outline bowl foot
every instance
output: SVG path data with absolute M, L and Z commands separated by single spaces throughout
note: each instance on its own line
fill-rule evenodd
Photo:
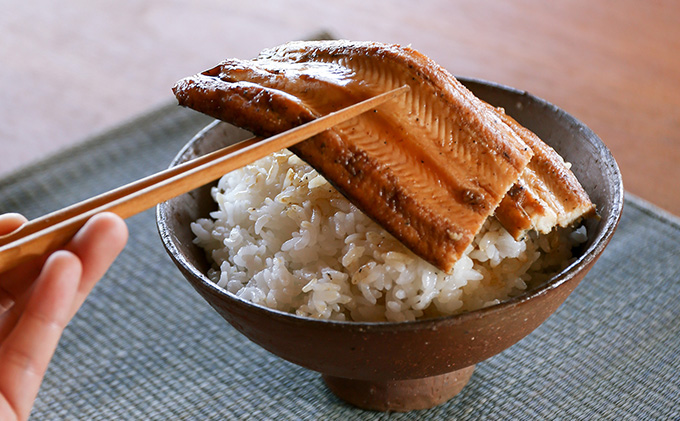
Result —
M 324 375 L 323 379 L 331 391 L 340 398 L 360 408 L 371 410 L 404 412 L 412 410 L 425 409 L 444 403 L 459 393 L 468 382 L 474 370 L 474 365 L 462 369 L 441 375 L 418 379 L 401 380 L 377 382 L 362 380 L 356 380 Z

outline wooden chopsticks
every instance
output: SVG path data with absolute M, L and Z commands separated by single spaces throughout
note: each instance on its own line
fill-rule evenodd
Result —
M 266 139 L 252 138 L 227 147 L 185 163 L 46 215 L 28 222 L 16 231 L 8 235 L 0 237 L 0 273 L 4 272 L 36 257 L 64 246 L 92 215 L 106 211 L 112 212 L 123 218 L 127 218 L 152 207 L 157 204 L 192 190 L 212 181 L 233 170 L 253 162 L 269 154 L 311 137 L 335 125 L 350 119 L 408 91 L 409 87 L 405 85 L 391 91 L 378 95 Z

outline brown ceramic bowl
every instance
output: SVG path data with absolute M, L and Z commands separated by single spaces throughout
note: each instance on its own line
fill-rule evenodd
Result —
M 549 281 L 517 297 L 490 307 L 460 315 L 400 323 L 389 322 L 369 323 L 326 321 L 305 318 L 255 305 L 227 292 L 209 280 L 206 273 L 210 265 L 202 251 L 194 245 L 189 223 L 217 208 L 211 198 L 209 185 L 161 204 L 157 209 L 157 223 L 162 240 L 169 254 L 189 282 L 220 315 L 252 341 L 282 358 L 322 374 L 329 388 L 340 397 L 363 408 L 401 411 L 425 408 L 444 402 L 459 392 L 468 380 L 476 364 L 506 349 L 530 333 L 552 314 L 575 288 L 601 254 L 614 232 L 622 212 L 623 200 L 622 180 L 615 160 L 601 141 L 588 127 L 555 106 L 524 92 L 482 81 L 460 79 L 479 97 L 494 105 L 504 107 L 506 111 L 552 146 L 568 161 L 598 209 L 600 219 L 587 221 L 588 240 L 578 253 L 576 261 Z M 194 137 L 171 163 L 175 165 L 248 137 L 248 133 L 221 122 L 215 122 Z

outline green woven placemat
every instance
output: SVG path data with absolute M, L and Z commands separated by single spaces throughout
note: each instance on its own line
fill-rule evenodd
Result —
M 680 226 L 678 220 L 629 195 L 618 231 L 598 263 L 564 305 L 535 332 L 506 351 L 478 365 L 474 375 L 462 393 L 448 403 L 426 411 L 396 414 L 363 411 L 342 403 L 326 390 L 318 374 L 281 360 L 246 340 L 214 312 L 192 289 L 166 255 L 156 231 L 153 210 L 128 219 L 131 238 L 124 252 L 92 293 L 63 336 L 31 414 L 35 420 L 66 419 L 108 420 L 113 419 L 419 419 L 668 419 L 680 416 L 680 304 Z M 168 105 L 50 159 L 0 180 L 0 212 L 19 211 L 32 218 L 165 168 L 174 155 L 210 119 L 188 110 Z

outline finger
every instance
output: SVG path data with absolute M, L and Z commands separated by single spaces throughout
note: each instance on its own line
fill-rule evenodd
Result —
M 0 314 L 8 310 L 30 289 L 41 270 L 48 256 L 43 256 L 32 261 L 25 263 L 6 272 L 0 274 Z
M 0 313 L 0 344 L 10 334 L 16 322 L 23 311 L 36 286 L 36 280 L 40 274 L 46 261 L 51 256 L 45 255 L 33 261 L 18 267 L 1 275 L 0 285 L 5 294 L 5 311 Z M 11 275 L 6 278 L 6 274 Z
M 84 268 L 83 281 L 78 293 L 78 298 L 74 303 L 73 315 L 81 305 L 95 284 L 101 277 L 124 246 L 128 236 L 127 227 L 120 217 L 110 213 L 102 213 L 93 217 L 83 226 L 66 247 L 81 258 Z M 32 280 L 38 276 L 47 256 L 26 263 L 5 273 L 0 274 L 0 315 L 3 309 L 6 311 L 26 293 L 32 285 Z
M 16 230 L 28 220 L 21 215 L 17 213 L 8 213 L 0 215 L 0 236 L 8 234 Z
M 28 418 L 32 404 L 37 394 L 43 377 L 64 328 L 70 319 L 70 310 L 75 297 L 82 271 L 79 259 L 70 252 L 58 251 L 49 258 L 36 282 L 34 290 L 27 302 L 25 309 L 10 334 L 0 347 L 0 390 L 21 420 Z
M 69 243 L 65 248 L 80 257 L 83 269 L 82 278 L 72 310 L 71 316 L 76 312 L 96 283 L 101 278 L 124 247 L 128 237 L 128 231 L 125 222 L 115 214 L 109 213 L 102 213 L 91 218 Z
M 13 305 L 17 298 L 25 288 L 21 287 L 17 284 L 16 279 L 25 279 L 28 277 L 35 278 L 39 272 L 40 265 L 36 268 L 36 264 L 30 264 L 15 268 L 11 271 L 0 275 L 0 314 L 8 310 Z M 0 236 L 8 234 L 16 230 L 28 220 L 18 213 L 7 213 L 0 216 Z M 25 282 L 21 282 L 23 285 Z

